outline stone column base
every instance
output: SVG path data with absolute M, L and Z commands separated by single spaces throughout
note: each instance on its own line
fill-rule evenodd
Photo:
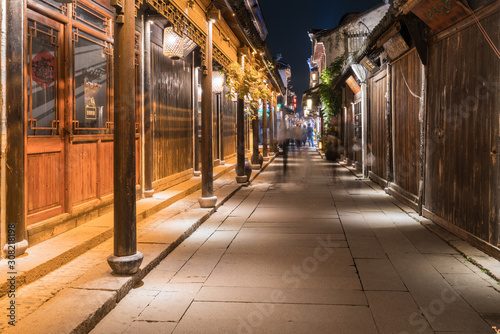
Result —
M 201 208 L 211 208 L 215 207 L 217 201 L 217 197 L 215 196 L 211 196 L 213 197 L 200 197 L 198 200 Z
M 201 176 L 201 171 L 195 171 L 194 170 L 193 175 L 197 177 L 200 176 Z
M 154 190 L 145 190 L 144 192 L 144 196 L 147 198 L 152 198 L 154 194 Z
M 119 256 L 111 255 L 106 259 L 109 265 L 115 274 L 122 275 L 131 275 L 137 273 L 142 262 L 144 257 L 142 253 L 137 251 L 136 254 L 127 256 Z
M 241 176 L 236 176 L 236 179 L 237 183 L 246 183 L 248 181 L 248 177 L 245 175 Z
M 225 165 L 225 160 L 221 160 L 219 164 L 221 165 Z
M 23 255 L 28 247 L 28 241 L 24 239 L 24 240 L 21 241 L 13 244 L 5 244 L 3 250 L 3 254 L 4 258 L 9 259 L 11 259 L 8 257 L 12 257 L 15 258 L 21 255 Z
M 269 156 L 266 156 L 264 157 L 263 158 L 264 161 L 269 161 L 270 157 L 269 159 Z
M 261 169 L 261 165 L 259 164 L 252 164 L 252 169 L 256 170 L 260 170 Z

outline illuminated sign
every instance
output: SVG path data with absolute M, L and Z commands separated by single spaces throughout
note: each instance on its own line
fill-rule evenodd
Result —
M 373 72 L 377 71 L 378 70 L 378 66 L 374 63 L 367 57 L 365 56 L 360 62 L 360 64 L 368 70 L 368 71 Z
M 350 88 L 353 92 L 355 94 L 357 94 L 361 89 L 360 87 L 352 75 L 346 80 L 346 83 Z

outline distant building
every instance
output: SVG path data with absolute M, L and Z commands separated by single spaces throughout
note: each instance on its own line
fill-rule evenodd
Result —
M 318 85 L 321 83 L 321 74 L 325 68 L 329 66 L 340 56 L 344 56 L 345 63 L 349 63 L 358 50 L 362 47 L 370 32 L 376 27 L 388 10 L 391 5 L 387 1 L 383 1 L 377 5 L 363 12 L 357 12 L 347 13 L 341 18 L 337 27 L 330 29 L 311 29 L 308 34 L 312 44 L 312 54 L 308 61 L 310 69 L 310 76 L 309 89 L 303 93 L 302 102 L 304 109 L 304 115 L 319 115 L 321 108 Z
M 276 67 L 281 78 L 285 86 L 286 92 L 282 102 L 284 106 L 291 107 L 293 102 L 293 96 L 295 96 L 294 90 L 291 81 L 292 74 L 291 73 L 291 66 L 282 60 L 282 54 L 277 54 L 274 59 L 276 63 Z
M 308 32 L 312 43 L 312 55 L 310 59 L 311 76 L 310 79 L 310 88 L 319 84 L 321 72 L 333 62 L 339 56 L 344 56 L 347 62 L 361 47 L 369 34 L 384 16 L 390 6 L 388 3 L 382 2 L 376 6 L 363 12 L 355 13 L 346 13 L 340 20 L 338 26 L 332 29 L 313 29 Z

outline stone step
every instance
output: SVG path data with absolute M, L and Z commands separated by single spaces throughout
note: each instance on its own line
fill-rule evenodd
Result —
M 4 296 L 9 292 L 11 285 L 7 279 L 11 276 L 16 276 L 16 289 L 38 279 L 72 260 L 78 256 L 102 243 L 113 236 L 113 212 L 111 211 L 54 237 L 28 248 L 27 253 L 15 259 L 15 267 L 13 271 L 8 261 L 0 261 L 0 269 L 2 281 L 0 285 L 0 297 Z M 188 180 L 155 194 L 153 198 L 144 198 L 137 201 L 137 223 L 166 208 L 196 191 L 201 189 L 201 177 L 193 177 Z M 222 166 L 214 166 L 214 180 L 233 170 L 235 166 L 235 158 Z

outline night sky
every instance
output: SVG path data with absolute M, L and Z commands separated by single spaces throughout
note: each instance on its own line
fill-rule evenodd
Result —
M 303 91 L 309 89 L 309 71 L 307 60 L 311 55 L 312 45 L 308 36 L 308 31 L 312 29 L 330 29 L 337 26 L 341 17 L 347 12 L 361 12 L 373 7 L 383 1 L 376 0 L 359 0 L 355 1 L 335 0 L 311 0 L 301 1 L 279 0 L 260 0 L 259 2 L 268 31 L 266 42 L 273 56 L 279 53 L 283 56 L 282 61 L 291 65 L 292 75 L 292 83 L 300 106 Z

